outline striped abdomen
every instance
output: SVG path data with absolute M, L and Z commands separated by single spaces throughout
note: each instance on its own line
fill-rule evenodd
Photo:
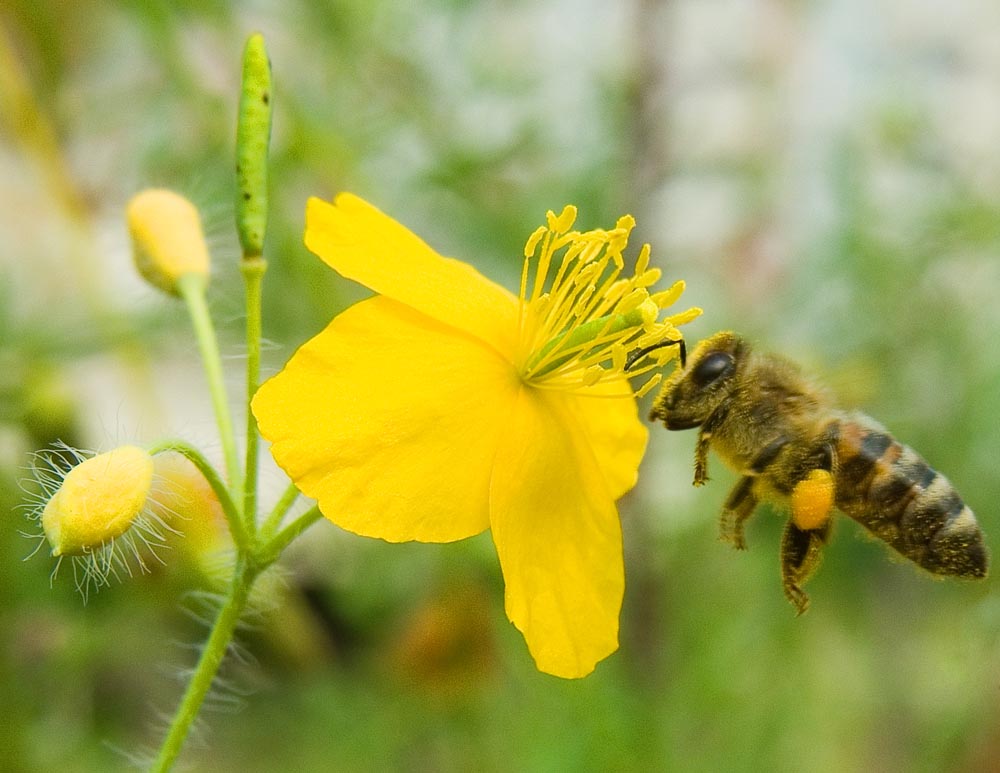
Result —
M 932 573 L 968 577 L 985 577 L 988 569 L 988 558 L 981 530 L 972 511 L 966 506 L 950 481 L 934 470 L 912 449 L 896 441 L 879 425 L 867 416 L 853 414 L 840 419 L 836 441 L 837 461 L 836 504 L 839 509 L 860 523 L 903 555 Z

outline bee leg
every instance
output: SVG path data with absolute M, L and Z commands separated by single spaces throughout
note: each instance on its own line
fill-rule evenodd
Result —
M 704 485 L 708 479 L 707 470 L 709 446 L 714 430 L 724 422 L 728 411 L 727 407 L 723 406 L 715 410 L 705 421 L 700 428 L 695 450 L 695 471 L 693 485 L 698 486 Z
M 743 524 L 752 514 L 756 508 L 758 501 L 753 492 L 754 476 L 747 476 L 742 477 L 731 491 L 724 506 L 720 520 L 720 539 L 731 544 L 738 550 L 746 550 L 746 545 L 744 535 Z
M 712 433 L 703 429 L 699 433 L 695 451 L 695 468 L 693 486 L 703 486 L 708 480 L 707 472 L 708 458 L 708 452 Z
M 789 438 L 783 435 L 772 441 L 760 451 L 750 464 L 749 471 L 756 474 L 763 473 L 775 460 L 780 453 L 789 443 Z
M 816 529 L 805 530 L 798 527 L 793 521 L 789 521 L 783 534 L 781 546 L 781 566 L 783 590 L 787 598 L 797 608 L 797 614 L 803 614 L 809 606 L 809 596 L 800 588 L 807 581 L 819 566 L 822 547 L 828 539 L 830 530 L 830 521 Z

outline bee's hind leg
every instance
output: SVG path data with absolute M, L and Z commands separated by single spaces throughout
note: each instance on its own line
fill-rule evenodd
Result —
M 720 521 L 720 539 L 731 544 L 738 550 L 745 550 L 747 546 L 745 542 L 743 524 L 752 514 L 756 508 L 758 501 L 753 491 L 755 477 L 747 475 L 741 478 L 730 492 L 722 511 Z
M 815 572 L 821 560 L 822 548 L 829 538 L 830 530 L 830 521 L 815 529 L 808 530 L 800 529 L 791 519 L 787 524 L 782 538 L 781 549 L 781 568 L 783 589 L 786 596 L 797 610 L 797 614 L 803 614 L 809 606 L 809 596 L 800 588 Z

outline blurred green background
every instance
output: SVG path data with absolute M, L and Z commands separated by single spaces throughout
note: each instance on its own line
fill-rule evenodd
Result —
M 31 551 L 18 483 L 31 452 L 58 439 L 92 449 L 180 434 L 219 456 L 210 409 L 183 311 L 134 277 L 123 219 L 124 203 L 139 188 L 164 185 L 188 194 L 203 212 L 215 263 L 211 298 L 236 396 L 240 393 L 242 295 L 231 216 L 233 139 L 241 49 L 250 31 L 264 32 L 276 75 L 265 329 L 269 373 L 363 291 L 338 278 L 300 245 L 305 198 L 352 189 L 404 222 L 444 254 L 458 255 L 514 288 L 524 240 L 548 210 L 576 202 L 582 228 L 608 226 L 629 211 L 667 279 L 687 279 L 686 301 L 707 311 L 686 333 L 693 340 L 730 326 L 805 362 L 849 404 L 870 412 L 953 480 L 996 545 L 1000 491 L 1000 67 L 997 4 L 766 0 L 503 1 L 137 2 L 4 0 L 0 13 L 0 405 L 0 771 L 125 770 L 157 746 L 209 615 L 213 538 L 195 535 L 166 556 L 166 566 L 80 601 L 66 568 L 50 583 L 51 562 Z M 502 615 L 502 580 L 488 535 L 455 545 L 391 545 L 355 537 L 323 521 L 295 546 L 247 629 L 184 760 L 195 770 L 605 771 L 610 770 L 980 771 L 1000 760 L 1000 602 L 993 583 L 939 582 L 900 562 L 842 518 L 801 619 L 783 599 L 777 570 L 781 518 L 762 513 L 748 527 L 749 552 L 737 553 L 717 539 L 717 514 L 732 478 L 714 458 L 710 486 L 690 487 L 694 435 L 652 429 L 639 487 L 621 502 L 628 579 L 619 651 L 586 680 L 567 682 L 536 673 L 522 639 Z M 269 468 L 266 497 L 277 498 L 284 480 Z

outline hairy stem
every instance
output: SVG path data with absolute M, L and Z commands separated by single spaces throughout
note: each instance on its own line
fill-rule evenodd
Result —
M 176 439 L 160 441 L 148 450 L 151 455 L 167 452 L 179 453 L 192 462 L 209 484 L 222 506 L 230 531 L 238 548 L 243 551 L 249 549 L 249 538 L 239 511 L 228 489 L 216 470 L 199 450 L 185 441 Z
M 254 581 L 260 572 L 260 568 L 252 568 L 242 558 L 236 565 L 229 593 L 224 604 L 220 610 L 193 674 L 151 771 L 158 773 L 170 770 L 179 755 L 192 724 L 197 716 L 229 646 L 241 614 L 245 607 Z

